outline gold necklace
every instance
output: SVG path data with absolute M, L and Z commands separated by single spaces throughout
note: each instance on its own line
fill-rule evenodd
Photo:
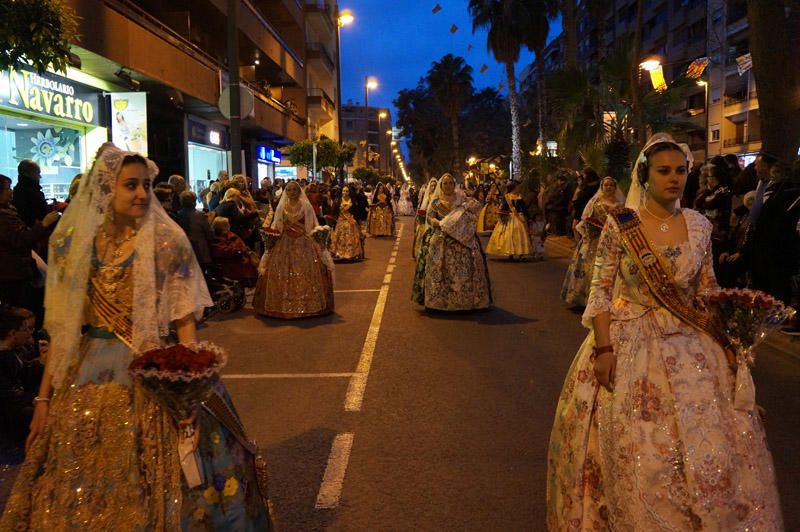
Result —
M 666 233 L 668 232 L 670 228 L 667 222 L 679 213 L 677 211 L 671 214 L 665 218 L 661 218 L 656 215 L 648 208 L 646 204 L 644 204 L 644 209 L 653 217 L 661 222 L 659 228 L 661 232 Z
M 103 229 L 103 233 L 108 245 L 109 243 L 113 245 L 114 249 L 112 253 L 112 260 L 116 261 L 121 257 L 123 245 L 131 240 L 139 233 L 137 228 L 132 229 L 128 234 L 128 235 L 121 239 L 116 239 L 109 233 L 107 225 L 104 224 Z

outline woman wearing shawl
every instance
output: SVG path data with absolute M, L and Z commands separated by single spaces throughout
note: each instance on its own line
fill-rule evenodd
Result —
M 420 256 L 420 249 L 423 243 L 425 235 L 429 230 L 426 218 L 428 202 L 432 197 L 439 182 L 434 178 L 429 181 L 427 186 L 421 188 L 420 193 L 419 207 L 416 213 L 415 220 L 415 226 L 414 239 L 412 247 L 412 256 L 415 260 L 419 260 Z
M 291 319 L 325 315 L 331 313 L 334 307 L 333 290 L 333 262 L 327 250 L 323 250 L 312 236 L 318 220 L 313 208 L 296 180 L 288 183 L 276 210 L 272 229 L 280 231 L 281 235 L 274 247 L 263 255 L 253 305 L 257 313 L 276 318 Z
M 478 218 L 477 229 L 478 233 L 491 233 L 495 227 L 499 219 L 500 201 L 498 188 L 496 183 L 492 182 L 485 200 L 484 206 L 481 210 Z
M 389 192 L 383 183 L 378 183 L 372 197 L 367 221 L 368 233 L 372 236 L 394 236 L 394 214 L 391 202 L 392 199 Z
M 524 202 L 520 195 L 516 193 L 517 183 L 509 182 L 506 188 L 506 192 L 501 201 L 499 212 L 499 221 L 493 230 L 485 251 L 491 255 L 505 256 L 512 260 L 517 257 L 531 254 L 531 243 L 529 234 Z
M 588 201 L 575 231 L 581 236 L 566 274 L 562 288 L 561 297 L 568 305 L 581 307 L 585 306 L 591 280 L 599 237 L 609 212 L 614 209 L 624 204 L 624 196 L 617 186 L 616 180 L 607 175 L 600 182 L 600 186 L 597 193 Z
M 353 199 L 350 186 L 344 186 L 335 210 L 336 224 L 331 236 L 330 251 L 334 258 L 340 260 L 357 261 L 364 259 L 364 252 L 362 234 L 358 223 L 355 219 L 353 214 L 354 208 Z
M 582 323 L 592 329 L 571 366 L 558 403 L 548 454 L 547 516 L 549 530 L 711 530 L 715 531 L 784 530 L 773 466 L 758 412 L 734 408 L 734 375 L 721 345 L 724 341 L 703 312 L 692 305 L 696 297 L 716 289 L 711 250 L 711 225 L 701 213 L 677 208 L 691 163 L 691 152 L 664 133 L 651 138 L 637 159 L 625 208 L 612 211 L 600 236 L 590 294 Z
M 413 205 L 409 197 L 409 183 L 404 183 L 400 190 L 400 194 L 398 204 L 398 214 L 401 216 L 414 216 L 414 210 Z
M 427 222 L 431 229 L 427 244 L 422 246 L 426 257 L 418 261 L 415 273 L 413 300 L 427 309 L 446 311 L 458 311 L 488 308 L 492 300 L 486 260 L 475 230 L 477 215 L 480 205 L 475 199 L 467 199 L 462 191 L 457 192 L 455 180 L 451 174 L 444 174 L 428 205 Z
M 221 529 L 262 530 L 269 526 L 265 509 L 259 495 L 251 461 L 245 460 L 245 450 L 216 419 L 201 408 L 196 417 L 200 438 L 196 457 L 201 479 L 195 487 L 187 487 L 178 453 L 178 430 L 169 415 L 133 383 L 126 369 L 137 353 L 163 346 L 173 326 L 181 343 L 196 343 L 195 320 L 212 301 L 186 235 L 154 199 L 150 186 L 158 168 L 142 156 L 105 144 L 50 240 L 45 324 L 52 338 L 45 374 L 38 395 L 24 462 L 0 522 L 1 530 L 61 530 L 120 531 Z M 232 407 L 222 385 L 215 391 Z

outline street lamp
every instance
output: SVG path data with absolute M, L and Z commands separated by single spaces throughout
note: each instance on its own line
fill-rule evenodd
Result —
M 338 90 L 336 92 L 336 105 L 337 119 L 336 130 L 338 134 L 340 147 L 342 143 L 341 126 L 342 121 L 341 118 L 341 28 L 353 23 L 355 18 L 351 10 L 344 9 L 339 12 L 337 19 L 337 29 L 336 33 L 337 45 L 337 60 L 336 69 Z M 342 184 L 344 183 L 344 176 L 340 174 L 339 179 Z
M 344 9 L 340 11 L 338 19 L 339 27 L 343 27 L 353 23 L 355 17 L 350 9 Z
M 662 64 L 661 59 L 657 56 L 650 56 L 640 63 L 640 68 L 648 72 L 649 72 L 657 68 Z
M 364 81 L 365 103 L 365 110 L 364 117 L 366 126 L 365 130 L 365 167 L 369 167 L 369 108 L 368 99 L 370 90 L 374 90 L 379 86 L 375 77 L 365 76 Z

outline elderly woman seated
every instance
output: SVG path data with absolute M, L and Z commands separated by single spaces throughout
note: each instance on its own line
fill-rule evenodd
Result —
M 211 251 L 212 262 L 220 268 L 223 276 L 239 281 L 248 286 L 254 286 L 258 276 L 257 267 L 259 260 L 258 256 L 247 246 L 240 237 L 231 231 L 229 219 L 219 216 L 213 220 L 212 226 L 215 236 Z

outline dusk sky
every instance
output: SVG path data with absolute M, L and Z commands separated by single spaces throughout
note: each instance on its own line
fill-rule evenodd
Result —
M 350 0 L 339 1 L 339 8 L 352 10 L 355 17 L 354 23 L 341 29 L 342 77 L 342 100 L 364 104 L 364 76 L 375 76 L 380 86 L 369 93 L 370 106 L 390 107 L 399 90 L 415 87 L 419 79 L 426 74 L 432 63 L 448 53 L 463 57 L 473 69 L 473 77 L 476 88 L 505 86 L 504 67 L 495 61 L 486 48 L 486 31 L 473 33 L 466 0 Z M 534 54 L 524 50 L 517 67 L 518 74 L 533 60 Z M 551 23 L 551 38 L 560 32 L 560 19 Z M 431 12 L 438 2 L 442 9 L 436 13 Z M 489 68 L 485 73 L 478 72 L 484 64 Z M 458 28 L 455 33 L 449 32 L 454 23 Z M 396 120 L 394 109 L 392 119 Z

